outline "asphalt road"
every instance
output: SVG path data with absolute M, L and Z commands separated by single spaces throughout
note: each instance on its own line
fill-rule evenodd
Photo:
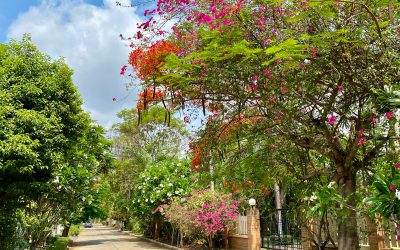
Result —
M 147 241 L 107 227 L 100 225 L 94 225 L 94 228 L 86 228 L 81 230 L 79 237 L 75 240 L 70 249 L 75 250 L 142 250 L 146 249 L 153 250 L 164 250 L 169 248 L 164 248 L 156 244 L 151 243 Z

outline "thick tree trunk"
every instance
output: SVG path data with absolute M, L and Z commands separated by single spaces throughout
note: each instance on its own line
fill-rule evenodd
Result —
M 67 222 L 69 223 L 64 227 L 62 234 L 62 237 L 68 237 L 70 228 L 71 226 L 71 222 Z
M 340 193 L 344 197 L 347 199 L 347 203 L 339 213 L 340 214 L 338 222 L 338 250 L 358 250 L 359 248 L 358 230 L 357 223 L 357 216 L 355 208 L 356 206 L 355 194 L 356 188 L 356 173 L 349 170 L 347 171 L 343 171 L 341 175 L 338 180 L 340 185 L 344 185 Z

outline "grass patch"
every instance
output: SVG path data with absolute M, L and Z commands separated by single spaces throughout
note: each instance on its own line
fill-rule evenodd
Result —
M 70 238 L 66 237 L 56 237 L 54 242 L 52 242 L 48 248 L 48 250 L 63 250 L 67 249 L 68 245 L 72 243 L 72 240 Z

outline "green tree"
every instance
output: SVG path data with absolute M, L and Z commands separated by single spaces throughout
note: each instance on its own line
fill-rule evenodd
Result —
M 105 148 L 104 143 L 99 143 L 102 137 L 102 130 L 92 126 L 90 117 L 81 109 L 82 101 L 72 81 L 72 71 L 61 59 L 54 61 L 48 56 L 41 53 L 31 42 L 29 36 L 24 36 L 21 41 L 13 41 L 0 45 L 0 215 L 1 219 L 0 230 L 0 245 L 5 249 L 15 249 L 13 238 L 16 234 L 15 218 L 19 209 L 30 218 L 41 215 L 43 220 L 49 220 L 43 227 L 47 227 L 54 222 L 58 222 L 62 216 L 70 217 L 76 207 L 74 203 L 68 208 L 68 201 L 79 200 L 79 187 L 89 186 L 97 165 L 101 162 L 98 157 Z M 43 237 L 38 235 L 39 241 L 43 241 Z M 72 193 L 78 196 L 67 196 Z M 28 237 L 32 238 L 32 234 L 28 233 Z M 50 216 L 54 221 L 50 223 Z M 43 233 L 41 228 L 38 233 Z M 36 247 L 36 242 L 31 247 Z
M 139 117 L 137 110 L 133 109 L 129 110 L 122 110 L 117 116 L 124 121 L 113 126 L 113 130 L 115 134 L 114 141 L 114 149 L 120 159 L 133 159 L 143 165 L 149 163 L 181 156 L 185 148 L 188 134 L 186 130 L 183 122 L 173 117 L 168 124 L 165 121 L 165 110 L 161 107 L 155 106 L 142 112 L 140 122 L 138 122 Z
M 109 217 L 127 223 L 134 215 L 143 216 L 142 219 L 151 218 L 148 209 L 144 209 L 140 215 L 138 210 L 132 211 L 132 201 L 136 194 L 134 191 L 141 174 L 156 164 L 164 162 L 172 162 L 177 158 L 182 157 L 186 144 L 188 135 L 183 122 L 172 116 L 168 125 L 165 121 L 165 109 L 155 106 L 140 113 L 140 123 L 137 110 L 123 110 L 117 115 L 122 119 L 121 123 L 114 125 L 113 130 L 113 148 L 116 155 L 115 169 L 108 174 L 108 178 L 113 195 L 112 199 L 113 201 L 112 210 Z

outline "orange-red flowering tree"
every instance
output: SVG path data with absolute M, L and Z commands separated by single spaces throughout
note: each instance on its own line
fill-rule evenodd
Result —
M 139 99 L 137 102 L 136 106 L 139 112 L 140 112 L 148 107 L 152 104 L 156 104 L 160 102 L 165 95 L 165 92 L 161 90 L 158 88 L 150 88 L 148 87 L 138 94 L 139 98 Z
M 161 69 L 164 63 L 165 57 L 172 53 L 178 53 L 180 50 L 178 46 L 171 42 L 165 40 L 161 40 L 156 42 L 145 48 L 141 47 L 136 48 L 130 53 L 129 58 L 129 62 L 134 69 L 138 77 L 142 80 L 154 79 L 161 75 Z
M 338 246 L 340 250 L 354 250 L 359 248 L 357 228 L 357 208 L 361 205 L 356 195 L 359 190 L 359 172 L 367 173 L 374 164 L 374 160 L 382 155 L 388 141 L 394 138 L 395 132 L 394 127 L 397 121 L 392 108 L 380 99 L 378 94 L 390 89 L 399 89 L 400 71 L 398 59 L 400 55 L 399 3 L 363 0 L 359 1 L 238 1 L 158 0 L 156 10 L 147 12 L 164 18 L 177 17 L 178 22 L 173 28 L 169 39 L 180 47 L 179 55 L 175 52 L 169 54 L 153 74 L 147 74 L 146 83 L 163 85 L 173 106 L 186 109 L 189 102 L 205 111 L 212 105 L 207 127 L 204 136 L 208 137 L 218 135 L 217 131 L 224 121 L 233 122 L 240 117 L 246 118 L 259 117 L 252 130 L 259 137 L 288 141 L 295 146 L 329 160 L 330 164 L 323 165 L 323 172 L 340 187 L 339 192 L 346 204 L 337 204 L 338 230 Z M 152 21 L 140 26 L 151 31 Z M 321 171 L 313 171 L 305 176 L 318 176 Z M 238 142 L 249 140 L 240 136 L 239 130 Z M 216 137 L 210 142 L 218 142 Z

